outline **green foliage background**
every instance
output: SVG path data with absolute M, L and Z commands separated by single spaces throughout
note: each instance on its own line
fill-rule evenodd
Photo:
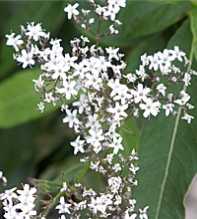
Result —
M 5 34 L 18 29 L 20 25 L 31 21 L 42 22 L 45 29 L 51 32 L 53 37 L 61 38 L 66 51 L 69 51 L 69 40 L 80 33 L 87 34 L 72 23 L 66 20 L 63 9 L 68 1 L 0 1 L 0 12 L 2 19 L 0 19 L 0 169 L 4 170 L 9 180 L 10 186 L 18 183 L 27 181 L 34 176 L 41 179 L 40 186 L 50 191 L 54 186 L 49 184 L 47 180 L 58 178 L 55 183 L 59 183 L 63 178 L 70 179 L 81 176 L 86 184 L 96 186 L 102 185 L 98 176 L 92 176 L 90 172 L 84 178 L 84 167 L 81 167 L 77 159 L 72 156 L 72 150 L 69 146 L 69 141 L 75 138 L 74 133 L 61 123 L 62 114 L 56 109 L 50 107 L 46 113 L 42 114 L 37 111 L 36 106 L 40 97 L 34 92 L 32 80 L 39 74 L 39 69 L 34 69 L 23 71 L 12 61 L 12 50 L 5 46 Z M 125 121 L 120 130 L 123 137 L 127 154 L 134 146 L 138 150 L 140 158 L 139 186 L 135 193 L 136 197 L 140 204 L 150 205 L 150 219 L 184 219 L 184 196 L 193 177 L 197 170 L 197 80 L 194 80 L 191 88 L 191 92 L 195 108 L 193 113 L 196 118 L 190 127 L 180 121 L 180 115 L 173 119 L 160 118 L 149 121 L 133 121 L 132 119 Z M 140 56 L 144 53 L 150 53 L 177 45 L 188 54 L 192 61 L 194 70 L 197 70 L 195 63 L 197 58 L 197 0 L 182 0 L 128 0 L 128 6 L 120 13 L 120 19 L 123 23 L 118 37 L 106 37 L 101 42 L 102 46 L 119 46 L 126 55 L 126 60 L 128 64 L 127 70 L 134 71 L 138 65 Z M 88 34 L 94 43 L 95 36 Z M 105 32 L 105 27 L 101 30 Z

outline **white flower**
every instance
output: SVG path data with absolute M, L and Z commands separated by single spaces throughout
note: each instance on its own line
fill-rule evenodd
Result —
M 69 209 L 71 206 L 71 204 L 66 203 L 64 197 L 60 197 L 59 205 L 55 208 L 58 209 L 60 215 L 61 214 L 66 214 L 64 213 L 70 214 L 70 209 Z
M 68 18 L 69 20 L 73 17 L 71 16 L 75 16 L 79 15 L 79 11 L 77 9 L 79 5 L 78 3 L 73 4 L 75 5 L 68 4 L 67 7 L 64 8 L 64 10 L 67 14 L 68 12 Z
M 145 87 L 144 88 L 142 84 L 138 84 L 137 87 L 137 89 L 133 91 L 134 101 L 136 103 L 140 103 L 138 102 L 144 101 L 145 103 L 146 99 L 147 101 L 148 95 L 150 92 L 150 88 Z
M 155 56 L 149 56 L 149 60 L 150 64 L 149 65 L 149 69 L 152 70 L 152 68 L 155 72 L 156 71 L 159 69 L 159 59 L 157 54 L 153 55 Z
M 134 83 L 137 79 L 137 76 L 134 74 L 130 73 L 125 76 L 123 77 L 127 78 L 128 82 Z
M 97 153 L 100 151 L 101 151 L 102 148 L 101 143 L 104 139 L 104 137 L 102 129 L 90 129 L 89 132 L 89 134 L 86 138 L 87 143 L 88 143 L 93 146 L 93 150 Z
M 74 152 L 75 156 L 78 152 L 84 153 L 85 152 L 84 147 L 85 140 L 84 142 L 84 140 L 80 140 L 80 136 L 79 135 L 75 141 L 71 142 L 71 146 L 75 147 L 74 148 Z
M 194 120 L 194 117 L 186 113 L 184 113 L 184 117 L 183 115 L 182 119 L 188 121 L 186 122 L 190 124 L 192 120 L 193 118 Z
M 114 164 L 115 165 L 111 168 L 116 172 L 118 172 L 122 170 L 121 165 L 118 163 Z
M 68 188 L 68 186 L 66 182 L 64 182 L 60 191 L 62 192 L 66 192 Z
M 5 176 L 4 176 L 2 171 L 0 171 L 0 182 L 2 179 L 2 182 L 6 184 L 7 182 L 7 180 Z
M 11 46 L 16 50 L 14 51 L 19 51 L 19 47 L 23 44 L 23 40 L 21 39 L 21 35 L 19 35 L 15 36 L 15 33 L 13 33 L 9 35 L 6 35 L 7 40 L 6 45 Z
M 33 21 L 32 23 L 31 23 L 27 25 L 27 29 L 25 34 L 30 38 L 31 38 L 35 41 L 38 41 L 41 37 L 45 38 L 49 38 L 49 34 L 45 33 L 42 28 L 40 23 L 36 24 L 35 25 Z
M 136 200 L 134 199 L 129 199 L 129 206 L 130 204 L 129 209 L 130 211 L 134 211 L 135 210 Z
M 159 93 L 160 93 L 164 96 L 165 96 L 167 87 L 165 85 L 161 83 L 162 84 L 157 85 L 156 89 L 157 89 Z
M 180 99 L 176 99 L 174 102 L 181 106 L 184 106 L 190 99 L 190 95 L 183 90 L 180 92 L 180 96 L 181 98 Z
M 109 145 L 112 149 L 113 147 L 113 154 L 119 154 L 117 153 L 121 150 L 124 150 L 124 148 L 122 144 L 122 137 L 120 135 L 116 134 L 116 136 L 114 133 L 113 138 L 113 140 L 111 144 Z
M 78 91 L 76 85 L 76 81 L 73 80 L 68 82 L 67 80 L 64 80 L 62 85 L 63 86 L 59 88 L 59 87 L 56 88 L 56 92 L 60 94 L 64 94 L 62 95 L 65 96 L 67 100 L 70 100 L 72 96 L 73 96 L 77 95 Z
M 113 114 L 114 121 L 119 122 L 123 118 L 127 117 L 127 115 L 126 110 L 128 109 L 128 105 L 126 104 L 121 105 L 119 102 L 116 102 L 115 106 L 111 106 L 110 109 L 109 107 L 107 111 L 112 114 Z
M 191 84 L 190 82 L 191 80 L 191 75 L 187 73 L 185 73 L 183 80 L 183 81 L 185 84 L 185 86 L 187 86 Z
M 159 111 L 161 105 L 159 101 L 155 101 L 155 103 L 151 98 L 147 98 L 149 99 L 146 99 L 145 103 L 141 103 L 140 106 L 141 109 L 144 110 L 143 116 L 146 118 L 151 115 L 156 116 L 158 116 L 156 115 L 160 112 Z
M 16 189 L 14 186 L 14 188 L 7 190 L 4 191 L 4 193 L 0 194 L 0 199 L 3 200 L 7 200 L 11 203 L 13 201 L 11 200 L 17 198 L 17 194 L 15 193 Z
M 112 177 L 108 179 L 108 184 L 110 189 L 112 193 L 118 193 L 119 190 L 122 184 L 122 180 L 121 177 L 117 176 L 119 177 Z
M 113 35 L 115 35 L 119 33 L 119 31 L 113 26 L 115 25 L 110 25 L 109 28 L 110 33 Z
M 37 104 L 37 106 L 40 112 L 43 113 L 45 109 L 45 105 L 44 102 L 41 101 L 41 102 Z
M 108 53 L 109 57 L 110 60 L 114 59 L 113 58 L 117 60 L 119 60 L 119 54 L 118 56 L 119 48 L 115 48 L 117 49 L 110 47 L 108 48 L 106 48 L 106 52 Z
M 91 209 L 94 214 L 97 214 L 97 212 L 100 212 L 105 215 L 106 213 L 107 208 L 111 205 L 112 205 L 113 201 L 112 203 L 112 197 L 114 197 L 109 194 L 105 195 L 105 194 L 104 194 L 99 197 L 95 197 L 97 198 L 92 197 L 91 200 L 90 204 L 88 205 L 90 209 Z
M 147 206 L 143 209 L 139 209 L 140 215 L 139 214 L 139 219 L 148 219 L 147 210 L 148 212 L 149 207 Z
M 134 165 L 135 164 L 131 163 L 129 169 L 135 176 L 136 174 L 139 169 L 139 167 Z
M 63 123 L 68 123 L 69 127 L 69 128 L 73 128 L 74 126 L 79 124 L 79 121 L 77 117 L 77 110 L 74 110 L 72 111 L 68 109 L 66 109 L 66 116 L 63 120 Z
M 149 64 L 149 60 L 146 53 L 142 55 L 141 58 L 142 66 L 145 66 Z
M 183 58 L 187 55 L 182 51 L 180 50 L 178 46 L 175 46 L 173 50 L 173 54 L 175 57 L 176 58 L 181 62 L 183 61 Z
M 136 213 L 131 213 L 133 214 L 129 215 L 129 211 L 128 210 L 125 212 L 124 219 L 134 219 L 138 216 L 137 215 Z
M 21 54 L 17 57 L 16 58 L 17 61 L 21 63 L 22 63 L 22 67 L 25 68 L 28 66 L 33 66 L 35 64 L 35 60 L 33 59 L 33 55 L 34 55 L 32 50 L 29 52 L 27 52 L 24 48 L 21 52 Z
M 36 216 L 37 214 L 36 210 L 35 209 L 35 196 L 36 190 L 33 186 L 32 188 L 27 184 L 25 184 L 22 190 L 16 190 L 16 188 L 10 189 L 12 190 L 6 190 L 1 196 L 2 201 L 3 199 L 3 208 L 5 212 L 4 217 L 4 218 L 11 219 L 29 219 L 33 217 L 31 216 Z
M 172 113 L 174 110 L 174 104 L 170 103 L 163 105 L 163 109 L 165 110 L 165 115 L 167 116 L 171 115 L 169 114 Z
M 40 75 L 39 77 L 36 81 L 35 79 L 33 80 L 34 84 L 34 87 L 37 92 L 39 92 L 42 87 L 43 89 L 44 83 L 44 81 Z
M 37 192 L 36 188 L 32 187 L 34 188 L 29 188 L 31 187 L 27 184 L 26 183 L 23 187 L 23 190 L 17 190 L 18 196 L 19 194 L 18 199 L 22 202 L 26 202 L 24 203 L 28 202 L 30 203 L 34 202 L 35 198 L 35 196 L 34 198 L 36 192 Z
M 136 69 L 136 74 L 140 79 L 141 77 L 142 82 L 143 81 L 148 77 L 148 75 L 145 71 L 144 66 L 140 65 L 139 69 L 137 71 Z
M 3 215 L 5 219 L 16 219 L 20 218 L 18 219 L 22 218 L 20 217 L 18 212 L 15 210 L 17 210 L 12 203 L 11 204 L 7 204 L 7 205 L 3 207 L 3 209 L 5 212 L 5 214 Z
M 130 160 L 133 161 L 134 160 L 135 161 L 139 159 L 135 150 L 136 149 L 132 149 L 132 152 L 130 154 Z
M 87 95 L 81 94 L 79 100 L 80 101 L 75 101 L 73 104 L 73 106 L 77 107 L 78 109 L 79 114 L 81 114 L 85 111 L 88 111 L 90 108 L 88 104 L 88 100 L 87 98 L 89 97 L 85 96 Z

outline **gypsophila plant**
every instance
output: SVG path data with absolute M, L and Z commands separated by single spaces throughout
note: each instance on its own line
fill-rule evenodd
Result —
M 99 218 L 122 219 L 148 219 L 148 207 L 143 205 L 141 210 L 136 208 L 136 201 L 132 191 L 138 184 L 136 177 L 138 169 L 138 156 L 134 149 L 128 154 L 124 153 L 123 139 L 118 130 L 127 118 L 143 116 L 148 119 L 163 114 L 167 116 L 175 116 L 181 106 L 183 110 L 182 119 L 191 124 L 193 117 L 189 111 L 193 108 L 187 88 L 191 83 L 192 76 L 197 74 L 191 68 L 191 63 L 184 52 L 177 46 L 151 55 L 145 54 L 141 57 L 141 64 L 135 72 L 125 72 L 126 64 L 120 49 L 111 47 L 103 48 L 99 46 L 100 39 L 104 36 L 118 34 L 121 23 L 117 18 L 120 9 L 126 7 L 126 0 L 110 0 L 98 3 L 94 0 L 88 0 L 89 5 L 69 4 L 63 9 L 69 18 L 86 31 L 96 35 L 96 44 L 92 44 L 87 37 L 82 36 L 71 41 L 71 53 L 64 53 L 60 39 L 51 39 L 50 34 L 43 29 L 41 24 L 33 22 L 21 27 L 20 33 L 7 35 L 7 45 L 14 47 L 14 59 L 24 68 L 30 68 L 34 66 L 39 66 L 41 70 L 39 77 L 34 80 L 35 90 L 40 94 L 41 100 L 38 104 L 39 111 L 44 112 L 48 104 L 59 106 L 64 115 L 63 121 L 78 134 L 76 140 L 70 143 L 74 150 L 74 155 L 80 154 L 80 160 L 87 170 L 91 170 L 101 175 L 104 180 L 104 186 L 100 192 L 81 184 L 78 180 L 74 182 L 64 182 L 59 191 L 45 209 L 40 208 L 36 209 L 36 188 L 26 184 L 20 189 L 14 188 L 4 191 L 0 197 L 4 211 L 4 218 L 13 219 L 47 218 L 51 209 L 55 208 L 59 214 L 59 219 L 71 218 L 75 219 L 86 218 L 90 219 Z M 104 34 L 100 30 L 101 25 L 107 25 L 107 30 Z M 0 179 L 6 184 L 5 176 L 0 171 Z

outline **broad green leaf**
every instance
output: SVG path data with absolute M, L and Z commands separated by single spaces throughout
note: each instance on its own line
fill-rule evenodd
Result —
M 149 214 L 150 219 L 184 219 L 184 197 L 193 177 L 197 170 L 197 140 L 195 131 L 197 126 L 197 98 L 196 94 L 197 88 L 197 81 L 195 78 L 190 89 L 191 94 L 195 108 L 192 113 L 195 117 L 194 121 L 190 125 L 180 119 L 181 108 L 175 118 L 168 118 L 160 116 L 147 122 L 142 133 L 141 144 L 140 142 L 139 150 L 140 162 L 139 185 L 136 192 L 135 197 L 140 205 L 150 205 Z M 174 36 L 169 44 L 171 46 L 177 45 L 189 55 L 191 54 L 192 42 L 192 37 L 188 20 L 186 20 Z
M 191 6 L 191 3 L 188 1 L 183 1 L 179 2 L 177 1 L 173 1 L 173 4 L 163 1 L 142 1 L 128 0 L 126 8 L 122 8 L 119 16 L 119 20 L 123 23 L 120 28 L 120 33 L 116 36 L 111 36 L 102 38 L 102 43 L 109 45 L 125 47 L 126 46 L 131 46 L 131 44 L 135 44 L 139 39 L 148 35 L 161 31 L 180 20 L 180 19 L 184 17 Z M 107 31 L 104 24 L 103 26 L 102 24 L 100 32 L 104 33 Z M 95 38 L 94 34 L 89 34 L 85 31 L 84 34 L 88 34 L 91 38 Z
M 193 36 L 194 42 L 193 40 L 194 48 L 194 52 L 196 60 L 197 60 L 197 6 L 193 6 L 193 7 L 189 14 L 191 23 L 191 29 Z
M 137 148 L 139 145 L 139 141 L 140 133 L 136 123 L 134 119 L 129 118 L 125 120 L 124 120 L 120 128 L 119 127 L 119 132 L 122 138 L 123 138 L 124 152 L 127 154 L 132 151 L 133 148 Z
M 32 69 L 32 70 L 23 71 L 18 73 L 12 77 L 0 83 L 0 127 L 8 128 L 28 121 L 34 119 L 38 118 L 44 115 L 37 110 L 37 105 L 40 101 L 39 96 L 34 89 L 32 80 L 37 78 L 38 74 L 39 74 L 39 70 Z M 47 112 L 54 110 L 54 107 L 49 108 Z

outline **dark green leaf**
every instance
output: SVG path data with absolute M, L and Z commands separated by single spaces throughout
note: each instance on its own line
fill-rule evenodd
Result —
M 195 117 L 195 121 L 190 125 L 180 119 L 181 108 L 175 118 L 168 118 L 161 116 L 156 119 L 153 119 L 147 122 L 142 133 L 142 137 L 139 149 L 140 163 L 139 185 L 136 194 L 136 198 L 141 205 L 150 205 L 149 216 L 152 219 L 184 219 L 184 197 L 186 192 L 197 169 L 197 140 L 195 132 L 197 125 L 197 98 L 196 94 L 197 86 L 197 82 L 195 78 L 191 87 L 190 91 L 195 109 L 192 113 Z M 190 55 L 192 46 L 192 37 L 188 20 L 186 20 L 169 43 L 170 47 L 177 45 L 189 55 Z
M 134 119 L 128 118 L 122 124 L 119 130 L 119 132 L 122 138 L 123 138 L 124 152 L 127 154 L 132 151 L 133 148 L 137 148 L 139 144 L 139 137 L 140 135 L 139 130 Z
M 18 73 L 12 77 L 0 83 L 0 127 L 11 127 L 28 121 L 34 119 L 38 118 L 44 115 L 37 110 L 37 105 L 40 101 L 39 96 L 34 89 L 32 80 L 37 78 L 38 74 L 39 74 L 39 70 L 32 69 L 32 70 L 23 71 Z M 50 107 L 47 112 L 56 110 L 52 107 Z
M 197 6 L 193 6 L 192 10 L 191 10 L 189 15 L 190 15 L 191 26 L 191 30 L 193 35 L 194 43 L 193 41 L 194 47 L 194 52 L 196 60 L 197 60 Z

